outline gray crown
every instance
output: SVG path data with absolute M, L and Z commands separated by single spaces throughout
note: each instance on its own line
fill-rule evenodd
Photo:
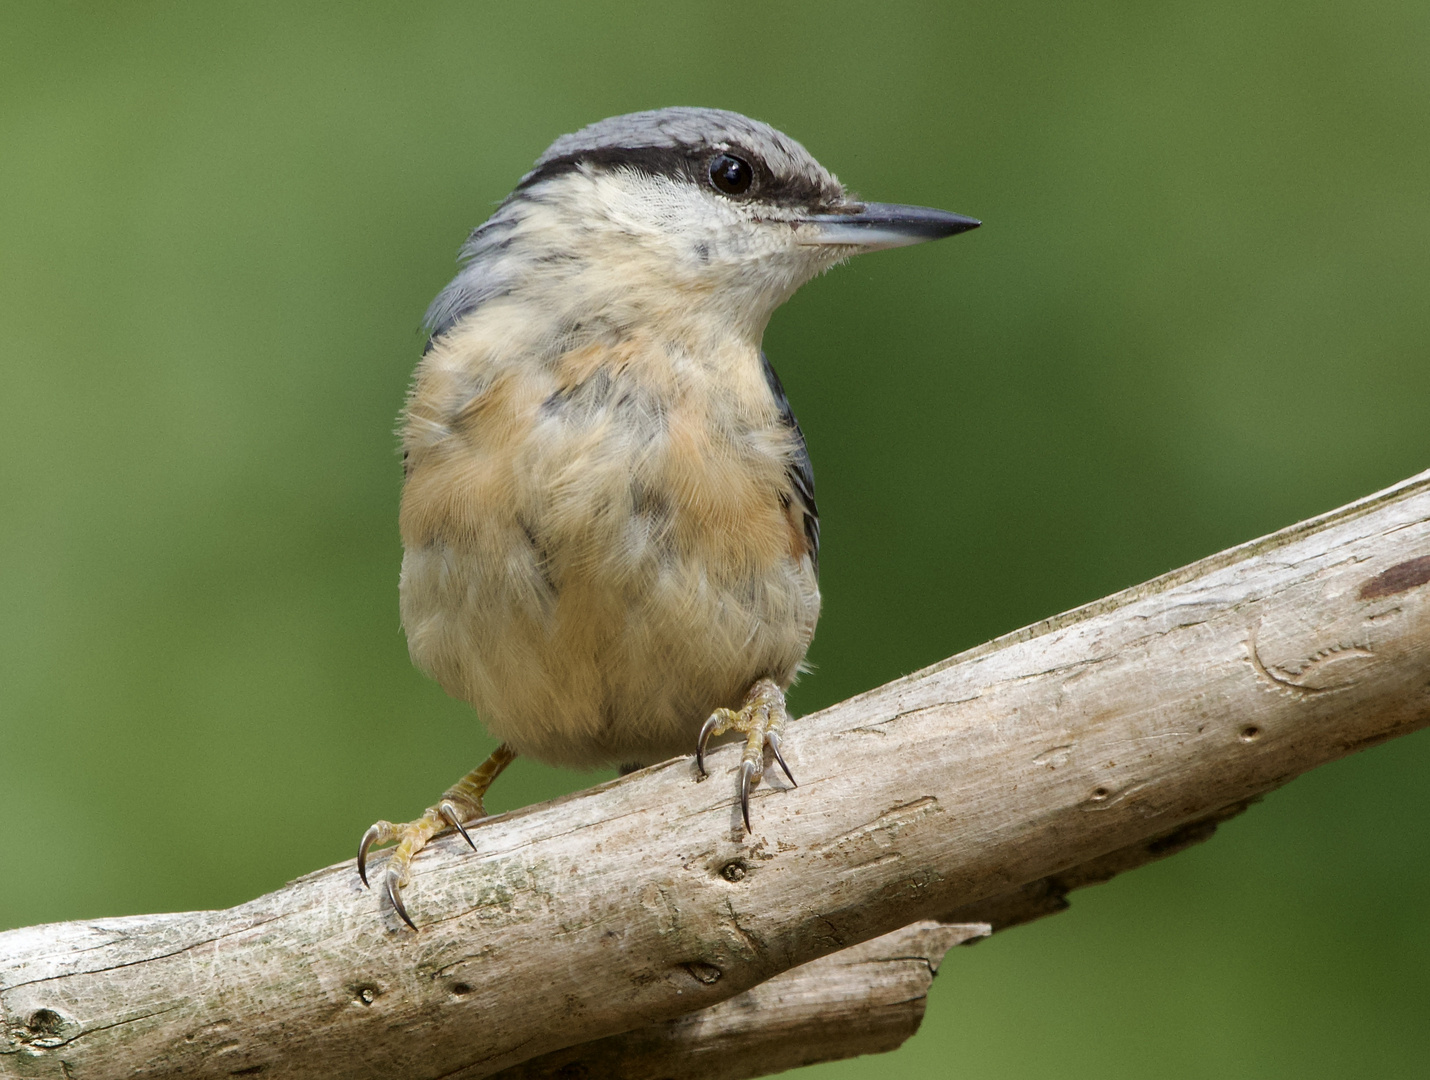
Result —
M 692 153 L 741 148 L 759 157 L 778 176 L 804 175 L 820 179 L 833 178 L 800 143 L 765 123 L 731 111 L 696 107 L 672 107 L 607 118 L 556 139 L 534 164 L 533 173 L 558 160 L 579 158 L 588 154 L 642 148 L 677 149 Z

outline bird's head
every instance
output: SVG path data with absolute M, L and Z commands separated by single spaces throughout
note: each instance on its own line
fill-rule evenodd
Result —
M 977 227 L 977 220 L 940 210 L 860 201 L 799 143 L 767 125 L 730 111 L 696 108 L 669 108 L 609 118 L 555 140 L 489 221 L 476 229 L 462 250 L 466 266 L 428 311 L 428 326 L 437 337 L 484 303 L 502 297 L 548 305 L 556 323 L 623 325 L 653 318 L 714 320 L 757 341 L 772 311 L 810 278 L 853 254 L 936 239 Z

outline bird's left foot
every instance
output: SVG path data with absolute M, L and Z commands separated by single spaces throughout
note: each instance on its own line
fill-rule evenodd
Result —
M 747 738 L 740 768 L 739 792 L 746 832 L 751 831 L 749 811 L 749 796 L 751 788 L 761 780 L 764 769 L 764 750 L 767 745 L 792 785 L 798 786 L 781 754 L 781 735 L 784 724 L 789 719 L 784 694 L 778 685 L 767 677 L 752 684 L 741 709 L 719 708 L 707 719 L 699 733 L 696 752 L 697 764 L 702 775 L 707 775 L 704 764 L 704 752 L 709 738 L 734 730 L 746 734 Z

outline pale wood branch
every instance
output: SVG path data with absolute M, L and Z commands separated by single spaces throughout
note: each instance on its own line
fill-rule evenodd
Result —
M 745 1080 L 802 1066 L 895 1049 L 917 1030 L 924 1013 L 927 992 L 947 950 L 988 935 L 989 924 L 951 924 L 923 921 L 792 969 L 732 998 L 683 1016 L 538 1057 L 498 1073 L 497 1080 L 656 1080 L 677 1076 L 699 1077 L 703 1080 Z
M 944 953 L 954 944 L 969 944 L 989 934 L 1066 910 L 1068 893 L 1176 853 L 1210 838 L 1220 823 L 1248 808 L 1241 802 L 1202 819 L 945 915 L 943 922 L 922 922 L 787 971 L 733 998 L 687 1015 L 546 1054 L 499 1072 L 494 1080 L 653 1080 L 680 1075 L 729 1080 L 770 1075 L 793 1067 L 890 1051 L 916 1032 L 922 1019 L 927 991 Z M 970 916 L 990 921 L 970 923 L 956 921 Z M 825 977 L 830 970 L 840 970 L 839 979 Z
M 410 933 L 358 883 L 351 862 L 319 871 L 236 909 L 50 925 L 0 933 L 0 1075 L 31 1077 L 486 1077 L 534 1057 L 708 1008 L 794 967 L 934 916 L 1006 926 L 1058 908 L 1063 893 L 1199 839 L 1223 816 L 1308 769 L 1430 722 L 1430 472 L 1383 493 L 998 640 L 797 722 L 785 746 L 801 788 L 783 791 L 777 775 L 753 799 L 754 835 L 744 836 L 734 798 L 735 748 L 711 755 L 712 780 L 697 784 L 690 759 L 675 760 L 562 800 L 495 818 L 478 831 L 479 855 L 447 838 L 422 855 L 407 895 L 422 932 Z

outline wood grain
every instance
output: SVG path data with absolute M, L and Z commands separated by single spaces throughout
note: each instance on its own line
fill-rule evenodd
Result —
M 924 1013 L 927 993 L 945 953 L 954 946 L 982 938 L 990 932 L 989 924 L 952 924 L 924 921 L 787 971 L 728 1000 L 687 1015 L 535 1058 L 497 1074 L 497 1080 L 658 1080 L 682 1075 L 709 1080 L 745 1080 L 808 1065 L 895 1049 L 917 1030 Z

